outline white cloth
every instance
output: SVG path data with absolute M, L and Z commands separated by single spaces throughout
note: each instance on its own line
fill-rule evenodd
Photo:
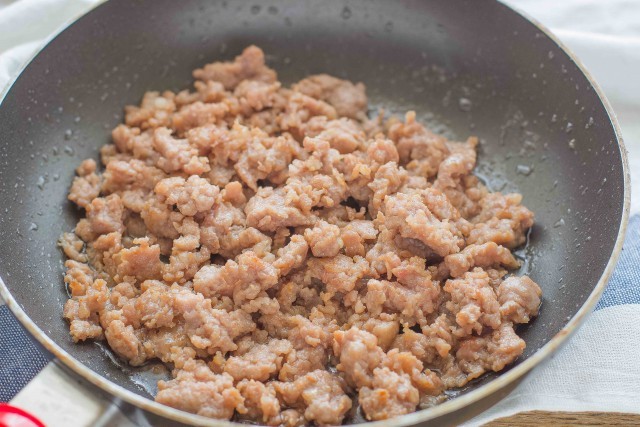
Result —
M 465 424 L 476 426 L 490 420 L 528 410 L 600 411 L 640 413 L 640 325 L 636 319 L 640 317 L 640 304 L 624 304 L 605 308 L 594 313 L 567 346 L 537 369 L 506 398 L 491 409 Z M 634 119 L 640 115 L 640 80 L 636 76 L 640 66 L 640 0 L 507 0 L 508 4 L 522 10 L 547 26 L 576 53 L 605 91 L 619 119 L 629 154 L 633 187 L 640 187 L 640 122 Z M 49 34 L 61 25 L 91 7 L 97 0 L 0 0 L 0 89 L 4 87 Z M 66 419 L 56 418 L 55 411 L 44 410 L 54 395 L 58 404 L 73 405 L 100 411 L 106 406 L 87 393 L 80 393 L 63 384 L 72 384 L 65 380 L 52 381 L 52 375 L 64 375 L 52 367 L 43 371 L 13 401 L 37 414 L 50 426 L 69 425 Z M 632 197 L 632 213 L 640 213 L 640 197 Z M 48 384 L 59 384 L 55 394 L 47 392 Z M 92 413 L 76 419 L 95 419 Z

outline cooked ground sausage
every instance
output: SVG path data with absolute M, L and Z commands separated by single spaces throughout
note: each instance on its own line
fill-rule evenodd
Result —
M 195 92 L 147 92 L 139 106 L 126 106 L 125 122 L 112 131 L 113 143 L 101 149 L 103 170 L 91 159 L 81 162 L 68 196 L 85 214 L 72 233 L 64 233 L 59 242 L 68 258 L 64 280 L 71 295 L 63 310 L 74 341 L 105 340 L 117 355 L 135 366 L 155 358 L 173 366 L 173 380 L 159 382 L 157 402 L 209 417 L 287 426 L 348 424 L 359 405 L 366 419 L 379 420 L 405 414 L 443 401 L 445 389 L 462 386 L 487 371 L 499 371 L 521 355 L 526 343 L 514 332 L 514 324 L 527 323 L 539 312 L 541 288 L 528 277 L 505 276 L 520 265 L 510 250 L 524 243 L 534 214 L 521 204 L 522 195 L 492 193 L 472 174 L 476 160 L 476 137 L 460 144 L 435 134 L 418 122 L 413 111 L 402 119 L 368 119 L 365 86 L 323 74 L 308 77 L 285 89 L 259 49 L 252 45 L 233 61 L 208 64 L 194 71 Z

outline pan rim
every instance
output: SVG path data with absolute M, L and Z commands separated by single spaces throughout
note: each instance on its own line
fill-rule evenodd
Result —
M 557 334 L 533 354 L 506 372 L 477 389 L 436 406 L 387 420 L 354 424 L 353 426 L 387 427 L 416 425 L 463 409 L 505 388 L 527 374 L 535 367 L 558 350 L 581 325 L 597 304 L 617 263 L 622 249 L 630 214 L 630 201 L 631 193 L 628 157 L 621 131 L 615 114 L 606 96 L 596 81 L 577 56 L 547 28 L 538 21 L 519 9 L 507 4 L 502 0 L 494 0 L 534 26 L 558 46 L 577 67 L 586 78 L 604 107 L 613 129 L 620 152 L 623 174 L 624 190 L 622 211 L 615 243 L 608 262 L 593 290 L 578 311 Z M 0 278 L 0 295 L 14 315 L 33 337 L 65 365 L 86 380 L 109 394 L 140 408 L 171 420 L 198 426 L 229 427 L 238 427 L 238 423 L 204 417 L 163 405 L 133 392 L 101 376 L 74 358 L 51 339 L 30 319 L 10 293 L 1 276 Z M 36 56 L 63 32 L 80 19 L 90 14 L 105 4 L 107 0 L 99 0 L 92 8 L 70 20 L 44 41 L 41 46 L 22 66 L 19 71 L 2 90 L 0 97 L 0 105 L 13 85 Z

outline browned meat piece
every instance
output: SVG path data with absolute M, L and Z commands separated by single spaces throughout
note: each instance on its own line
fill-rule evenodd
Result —
M 442 162 L 449 154 L 449 149 L 447 146 L 445 138 L 434 134 L 425 128 L 415 120 L 416 113 L 411 111 L 406 114 L 404 123 L 397 121 L 389 126 L 388 135 L 396 144 L 400 158 L 401 164 L 406 165 L 407 170 L 417 175 L 430 178 L 436 175 Z
M 353 220 L 346 224 L 341 230 L 341 238 L 345 248 L 345 254 L 350 257 L 359 256 L 365 257 L 366 252 L 366 244 L 370 243 L 376 240 L 378 232 L 372 221 L 364 220 Z
M 338 119 L 338 115 L 334 107 L 323 101 L 311 97 L 298 92 L 295 92 L 289 96 L 285 111 L 276 118 L 276 121 L 281 130 L 289 132 L 298 140 L 302 140 L 306 125 L 313 117 L 324 117 L 330 120 Z
M 503 323 L 500 327 L 494 330 L 490 335 L 470 338 L 463 341 L 456 353 L 456 357 L 459 361 L 459 366 L 466 375 L 466 382 L 478 377 L 488 370 L 499 371 L 519 357 L 525 349 L 525 342 L 514 333 L 513 326 L 509 323 Z
M 192 217 L 185 217 L 180 224 L 174 224 L 175 227 L 181 235 L 181 236 L 173 241 L 172 250 L 174 254 L 188 251 L 192 251 L 200 247 L 200 238 L 201 234 L 200 226 Z
M 287 190 L 287 198 L 297 198 L 310 208 L 315 207 L 326 207 L 330 208 L 336 206 L 348 197 L 348 188 L 344 175 L 335 167 L 341 162 L 342 156 L 335 150 L 330 148 L 328 142 L 314 138 L 305 138 L 303 145 L 304 150 L 311 154 L 307 159 L 293 161 L 289 168 L 289 179 L 283 188 Z
M 361 207 L 357 210 L 354 208 L 340 204 L 340 205 L 318 209 L 315 212 L 319 218 L 324 220 L 332 224 L 344 227 L 352 221 L 357 221 L 364 220 L 366 209 Z
M 420 399 L 419 391 L 412 384 L 410 378 L 406 375 L 402 375 L 392 371 L 388 367 L 374 369 L 373 376 L 370 386 L 363 386 L 359 392 L 359 402 L 368 420 L 383 420 L 415 411 Z
M 233 258 L 244 250 L 251 248 L 256 249 L 271 246 L 271 239 L 253 227 L 247 227 L 245 215 L 242 209 L 246 202 L 246 198 L 243 193 L 241 183 L 233 181 L 227 184 L 216 200 L 212 209 L 204 214 L 204 219 L 201 224 L 201 243 L 213 254 L 219 254 L 226 258 Z
M 305 231 L 304 236 L 312 252 L 315 257 L 333 257 L 339 254 L 343 244 L 340 234 L 340 229 L 338 226 L 330 224 L 322 220 L 317 222 L 313 228 L 309 228 Z
M 279 270 L 279 276 L 285 276 L 295 269 L 300 268 L 307 259 L 308 245 L 303 236 L 297 235 L 291 236 L 290 243 L 277 251 L 277 259 L 273 262 L 273 266 Z
M 389 139 L 385 138 L 378 134 L 372 141 L 369 141 L 366 151 L 367 158 L 370 162 L 373 170 L 377 171 L 379 167 L 389 163 L 393 163 L 397 164 L 399 161 L 399 154 L 394 142 Z
M 174 101 L 178 107 L 199 101 L 207 103 L 215 103 L 224 100 L 229 94 L 221 83 L 209 80 L 207 81 L 194 81 L 194 87 L 197 92 L 189 92 L 189 90 L 184 90 L 180 92 L 175 96 Z
M 256 325 L 252 320 L 250 314 L 240 310 L 230 311 L 212 308 L 210 299 L 206 299 L 200 294 L 196 294 L 186 291 L 174 295 L 174 311 L 182 316 L 187 334 L 191 342 L 195 348 L 205 350 L 210 354 L 215 354 L 216 351 L 226 352 L 238 349 L 233 339 L 255 330 Z
M 340 79 L 324 74 L 309 76 L 293 86 L 293 90 L 303 93 L 306 95 L 325 101 L 334 107 L 338 115 L 356 119 L 361 119 L 365 117 L 367 106 L 367 99 L 365 91 L 365 87 L 362 83 L 354 84 L 349 81 Z
M 359 402 L 368 419 L 373 420 L 384 419 L 413 411 L 419 403 L 421 394 L 432 395 L 437 395 L 441 393 L 443 386 L 436 374 L 428 370 L 423 370 L 423 364 L 413 354 L 392 349 L 386 355 L 378 345 L 375 336 L 353 327 L 345 333 L 341 331 L 335 333 L 334 352 L 339 358 L 340 362 L 337 366 L 338 370 L 344 372 L 348 381 L 359 388 Z
M 198 151 L 190 146 L 187 139 L 176 139 L 171 134 L 171 130 L 163 127 L 155 130 L 153 134 L 153 147 L 160 155 L 156 162 L 157 167 L 168 173 L 183 171 L 189 174 L 200 174 L 210 170 L 208 159 L 205 157 L 197 157 Z
M 68 198 L 79 206 L 84 208 L 95 198 L 99 196 L 101 184 L 101 178 L 95 173 L 96 169 L 96 162 L 91 159 L 84 160 L 76 170 L 78 175 L 78 176 L 74 178 L 68 197 Z
M 480 267 L 503 266 L 509 269 L 514 269 L 519 268 L 520 264 L 511 253 L 510 250 L 493 242 L 489 242 L 482 244 L 471 244 L 458 253 L 446 256 L 444 262 L 452 277 L 460 277 L 466 272 L 476 267 Z
M 437 301 L 437 288 L 432 285 L 427 285 L 427 289 L 423 290 L 418 288 L 414 289 L 402 285 L 396 282 L 391 282 L 383 280 L 370 279 L 367 284 L 367 290 L 364 302 L 369 312 L 373 315 L 379 315 L 382 311 L 389 312 L 398 313 L 402 321 L 412 325 L 425 323 L 426 316 L 434 311 L 434 301 Z
M 172 118 L 172 128 L 176 130 L 178 134 L 182 135 L 189 130 L 212 123 L 224 124 L 224 119 L 230 112 L 229 105 L 223 102 L 217 103 L 205 103 L 198 101 L 191 104 L 189 104 L 181 108 Z
M 242 110 L 250 113 L 263 110 L 267 108 L 273 107 L 276 102 L 276 95 L 281 86 L 279 82 L 272 83 L 268 83 L 256 80 L 244 80 L 238 84 L 234 91 L 234 96 L 237 97 L 241 105 Z
M 67 261 L 68 272 L 65 276 L 65 282 L 67 283 L 72 294 L 72 298 L 65 303 L 63 315 L 70 323 L 70 332 L 72 337 L 75 342 L 82 341 L 89 339 L 101 339 L 103 335 L 103 330 L 101 326 L 98 322 L 98 313 L 104 309 L 109 297 L 109 292 L 104 280 L 98 279 L 93 282 L 90 269 L 84 264 L 78 263 L 74 261 Z
M 330 258 L 314 258 L 309 261 L 309 271 L 312 276 L 322 281 L 326 286 L 327 291 L 331 293 L 341 292 L 344 293 L 352 291 L 356 286 L 359 279 L 363 278 L 369 271 L 369 264 L 364 258 L 357 256 L 353 258 L 341 254 Z
M 230 130 L 226 125 L 210 124 L 197 127 L 186 132 L 186 137 L 190 146 L 196 148 L 198 154 L 209 158 L 214 170 L 210 172 L 214 173 L 216 168 L 223 168 L 228 166 L 228 163 L 237 161 L 242 149 L 246 146 L 247 141 L 246 134 L 252 131 L 236 122 Z
M 370 313 L 376 315 L 384 310 L 399 313 L 402 322 L 412 325 L 417 324 L 424 324 L 428 315 L 435 311 L 437 307 L 440 291 L 439 283 L 432 281 L 430 272 L 426 271 L 424 263 L 420 258 L 414 257 L 407 261 L 403 261 L 390 272 L 397 278 L 398 282 L 381 281 L 372 279 L 367 284 L 367 293 L 365 299 L 365 303 Z
M 170 328 L 166 327 L 148 330 L 143 343 L 144 350 L 148 359 L 157 358 L 166 363 L 171 363 L 175 366 L 183 366 L 189 360 L 193 359 L 196 354 L 195 348 L 191 344 L 189 339 L 181 325 Z
M 174 239 L 179 237 L 179 233 L 173 224 L 181 222 L 184 217 L 181 213 L 173 210 L 171 206 L 165 203 L 157 195 L 151 195 L 144 204 L 140 214 L 147 229 L 151 234 L 159 238 L 167 238 Z
M 488 194 L 488 190 L 479 180 L 475 175 L 467 175 L 460 178 L 458 185 L 455 187 L 441 189 L 443 192 L 464 219 L 469 220 L 476 216 L 480 213 L 481 209 L 479 202 Z
M 107 234 L 113 232 L 122 232 L 124 228 L 123 220 L 124 212 L 124 207 L 119 196 L 115 195 L 111 195 L 104 198 L 94 198 L 90 204 L 86 206 L 87 216 L 92 232 L 98 235 L 103 234 Z
M 362 147 L 365 141 L 366 137 L 361 127 L 356 121 L 343 118 L 336 120 L 329 120 L 324 116 L 317 116 L 310 119 L 303 127 L 304 136 L 315 137 L 329 142 L 330 146 L 343 154 L 351 153 Z
M 117 273 L 120 278 L 127 276 L 132 276 L 141 282 L 150 279 L 157 279 L 161 277 L 162 263 L 160 260 L 160 247 L 157 245 L 149 245 L 149 238 L 134 239 L 134 246 L 129 249 L 124 248 L 118 254 L 119 261 L 117 268 Z
M 394 238 L 394 234 L 384 227 L 379 225 L 380 231 L 377 241 L 369 250 L 366 255 L 366 259 L 370 264 L 372 271 L 379 275 L 387 274 L 387 278 L 391 278 L 391 270 L 400 265 L 402 258 L 408 258 L 413 255 L 400 249 L 397 245 Z
M 156 186 L 154 192 L 160 196 L 162 201 L 168 205 L 176 205 L 179 211 L 184 215 L 189 216 L 193 216 L 200 212 L 205 212 L 212 208 L 219 190 L 217 186 L 209 184 L 207 180 L 194 175 L 186 179 L 179 177 L 166 178 L 160 181 Z
M 302 344 L 298 346 L 300 347 L 288 355 L 287 361 L 283 366 L 279 375 L 279 380 L 290 382 L 315 370 L 322 369 L 327 365 L 329 359 L 327 349 L 319 345 L 314 347 L 310 345 Z
M 409 352 L 402 352 L 397 349 L 392 349 L 387 354 L 387 359 L 383 365 L 395 372 L 403 373 L 409 376 L 414 387 L 416 387 L 423 396 L 425 394 L 433 396 L 439 395 L 443 390 L 443 385 L 440 379 L 435 373 L 428 369 L 424 369 L 423 363 L 415 356 Z
M 154 329 L 166 327 L 170 328 L 174 326 L 173 296 L 168 286 L 161 281 L 153 280 L 146 280 L 140 286 L 141 292 L 140 296 L 131 299 L 123 305 L 123 312 L 128 322 L 138 328 L 142 326 L 149 329 Z
M 83 241 L 79 239 L 75 233 L 63 233 L 58 243 L 63 250 L 65 254 L 68 259 L 82 263 L 86 263 L 88 260 L 87 255 L 83 251 L 85 245 Z
M 169 381 L 159 381 L 156 401 L 178 409 L 209 417 L 223 419 L 230 419 L 236 409 L 242 407 L 244 400 L 241 394 L 234 386 L 232 377 L 226 373 L 220 374 L 213 373 L 201 360 L 190 360 L 183 368 L 178 370 L 175 378 Z
M 466 143 L 447 143 L 450 153 L 439 166 L 437 178 L 434 183 L 434 187 L 443 192 L 460 213 L 463 218 L 468 219 L 474 217 L 480 213 L 481 209 L 479 202 L 487 193 L 486 188 L 479 182 L 478 178 L 471 174 L 476 162 L 476 147 L 478 143 L 477 138 L 471 136 Z
M 304 150 L 312 154 L 306 159 L 292 162 L 289 168 L 289 179 L 285 188 L 289 187 L 299 194 L 306 197 L 311 206 L 332 208 L 347 198 L 348 188 L 344 175 L 336 167 L 343 158 L 338 152 L 330 147 L 328 142 L 313 138 L 305 138 L 303 145 Z
M 290 191 L 283 187 L 276 189 L 269 187 L 261 187 L 256 193 L 248 202 L 245 208 L 247 216 L 247 224 L 260 230 L 272 232 L 282 227 L 293 227 L 307 225 L 312 222 L 311 206 L 306 205 L 307 201 L 304 194 L 296 194 L 296 190 Z
M 443 289 L 451 295 L 451 301 L 446 303 L 447 309 L 455 314 L 456 323 L 461 328 L 455 333 L 460 336 L 466 336 L 474 333 L 481 334 L 485 326 L 495 329 L 501 325 L 500 308 L 496 295 L 490 284 L 489 276 L 482 270 L 477 268 L 472 271 L 465 273 L 462 278 L 447 280 Z
M 99 271 L 106 273 L 109 277 L 117 275 L 117 267 L 120 261 L 119 256 L 119 252 L 123 249 L 122 240 L 122 234 L 118 232 L 113 232 L 98 237 L 87 245 L 87 254 L 91 265 Z
M 111 142 L 100 149 L 103 172 L 91 158 L 80 163 L 68 196 L 84 213 L 72 233 L 63 233 L 58 243 L 66 256 L 64 281 L 70 296 L 63 309 L 73 341 L 102 340 L 125 362 L 136 367 L 156 358 L 172 369 L 173 380 L 159 382 L 155 401 L 203 416 L 271 426 L 338 425 L 354 417 L 353 400 L 357 398 L 363 415 L 370 420 L 382 420 L 439 404 L 448 388 L 461 387 L 487 371 L 500 371 L 524 352 L 524 342 L 514 333 L 513 324 L 527 323 L 538 314 L 542 291 L 528 276 L 504 278 L 520 264 L 510 251 L 526 241 L 534 214 L 521 204 L 522 195 L 491 193 L 473 173 L 477 158 L 478 138 L 454 143 L 422 126 L 410 110 L 403 119 L 385 118 L 383 110 L 370 120 L 364 85 L 323 74 L 310 76 L 287 88 L 278 82 L 261 49 L 251 45 L 232 61 L 212 63 L 194 71 L 195 83 L 191 90 L 146 93 L 138 106 L 125 106 L 125 120 L 111 132 Z
M 379 346 L 386 351 L 391 347 L 398 336 L 400 329 L 400 324 L 395 315 L 391 315 L 383 312 L 379 317 L 371 317 L 364 322 L 362 329 L 376 336 Z
M 339 377 L 323 370 L 317 370 L 288 383 L 274 383 L 276 390 L 287 405 L 304 407 L 304 416 L 307 421 L 314 421 L 320 426 L 335 425 L 340 425 L 345 415 L 353 404 L 345 392 L 345 388 L 342 384 Z
M 436 357 L 437 353 L 432 340 L 424 334 L 416 332 L 405 327 L 402 334 L 398 335 L 392 344 L 392 347 L 397 349 L 402 352 L 408 352 L 414 355 L 419 360 L 428 364 L 432 364 Z
M 280 415 L 276 419 L 272 421 L 272 425 L 287 427 L 301 427 L 305 425 L 306 421 L 303 414 L 299 411 L 295 409 L 287 409 L 282 411 Z
M 501 305 L 500 312 L 504 319 L 517 323 L 528 323 L 532 317 L 535 317 L 538 313 L 542 291 L 538 285 L 527 276 L 517 277 L 513 276 L 504 280 L 499 286 L 497 290 L 498 300 Z
M 474 168 L 476 163 L 476 148 L 478 141 L 476 137 L 471 137 L 465 144 L 457 143 L 450 143 L 448 146 L 450 154 L 441 162 L 438 168 L 437 178 L 434 183 L 434 187 L 442 191 L 448 188 L 456 188 L 464 177 L 470 174 Z
M 129 153 L 136 159 L 156 163 L 161 155 L 154 149 L 154 129 L 148 129 L 142 132 L 136 127 L 132 128 L 125 125 L 118 125 L 112 132 L 112 139 L 117 149 L 118 153 L 114 153 L 112 159 L 106 157 L 103 151 L 103 162 L 110 163 L 114 161 L 126 161 Z
M 182 284 L 193 278 L 202 265 L 209 262 L 211 254 L 207 248 L 203 247 L 199 249 L 183 249 L 187 235 L 178 239 L 174 240 L 173 248 L 169 259 L 169 263 L 162 266 L 162 279 L 168 283 L 176 282 Z M 193 241 L 197 244 L 197 239 Z
M 456 344 L 456 338 L 453 333 L 454 328 L 453 324 L 455 320 L 445 314 L 442 314 L 437 317 L 433 323 L 422 327 L 422 331 L 425 337 L 427 337 L 429 341 L 429 345 L 433 347 L 440 358 L 445 358 Z
M 196 69 L 193 73 L 194 78 L 205 81 L 210 80 L 220 82 L 227 90 L 235 88 L 238 84 L 244 80 L 254 80 L 269 83 L 275 82 L 276 78 L 276 73 L 265 65 L 264 53 L 257 46 L 248 46 L 239 57 L 238 55 L 233 62 L 216 62 L 206 65 L 200 69 Z
M 332 340 L 332 333 L 338 328 L 335 320 L 329 320 L 322 316 L 314 309 L 310 316 L 311 320 L 300 315 L 291 316 L 279 314 L 264 317 L 262 323 L 271 335 L 286 337 L 292 344 L 295 350 L 288 355 L 287 360 L 280 372 L 279 377 L 280 381 L 292 381 L 313 371 L 325 368 L 329 359 L 330 348 Z
M 481 213 L 472 219 L 474 226 L 466 240 L 471 244 L 478 244 L 491 241 L 509 248 L 514 248 L 523 244 L 526 239 L 526 233 L 533 224 L 534 214 L 521 204 L 522 198 L 521 194 L 513 194 L 489 193 L 479 202 L 481 209 Z
M 211 265 L 202 267 L 194 277 L 194 290 L 208 297 L 232 296 L 237 305 L 256 298 L 259 294 L 275 285 L 278 280 L 278 270 L 272 265 L 266 262 L 251 251 L 247 251 L 238 256 L 237 261 L 228 260 L 224 266 Z
M 112 160 L 107 164 L 103 176 L 102 191 L 106 193 L 122 193 L 123 198 L 127 191 L 143 190 L 146 194 L 154 188 L 158 181 L 167 176 L 163 171 L 147 164 L 143 161 L 135 159 L 128 160 Z M 128 208 L 139 212 L 139 209 L 128 206 Z
M 162 266 L 162 279 L 168 283 L 178 283 L 183 284 L 193 278 L 202 265 L 210 261 L 210 253 L 207 248 L 203 247 L 198 250 L 184 250 L 176 249 L 177 244 L 174 243 L 174 248 L 169 258 L 169 263 Z
M 225 364 L 225 372 L 229 373 L 235 380 L 250 379 L 264 382 L 277 375 L 287 354 L 291 352 L 292 348 L 291 343 L 286 340 L 273 340 L 266 344 L 258 344 L 248 350 L 247 352 L 237 356 L 233 356 L 228 359 Z
M 394 162 L 390 162 L 381 166 L 377 171 L 372 182 L 368 184 L 369 188 L 374 192 L 369 202 L 369 209 L 371 214 L 375 218 L 378 212 L 382 207 L 383 202 L 388 195 L 395 194 L 406 182 L 408 178 L 407 171 L 400 167 Z
M 459 215 L 443 194 L 434 189 L 427 189 L 417 193 L 410 194 L 400 193 L 386 197 L 383 209 L 385 227 L 391 231 L 395 231 L 405 238 L 419 240 L 440 256 L 459 252 L 464 243 L 461 232 L 457 227 L 455 221 L 459 219 Z
M 140 339 L 131 325 L 127 325 L 121 320 L 113 320 L 104 328 L 104 334 L 107 341 L 112 350 L 118 355 L 128 361 L 131 365 L 136 366 L 141 365 L 147 359 L 143 349 Z
M 171 116 L 176 110 L 176 106 L 174 102 L 174 94 L 168 91 L 161 94 L 158 92 L 146 92 L 143 98 L 140 107 L 134 106 L 127 106 L 125 109 L 125 121 L 127 126 L 136 127 L 141 129 L 154 128 L 162 126 L 167 126 L 170 122 Z
M 67 317 L 68 320 L 70 320 L 70 333 L 74 342 L 84 341 L 88 339 L 93 339 L 98 340 L 102 339 L 103 335 L 103 330 L 98 323 L 85 320 L 81 320 L 75 319 L 71 320 Z
M 386 356 L 382 349 L 377 345 L 377 339 L 375 335 L 357 328 L 351 328 L 347 332 L 341 331 L 334 332 L 334 341 L 333 348 L 334 354 L 339 358 L 338 370 L 344 373 L 350 384 L 357 387 L 371 386 L 373 382 L 373 372 L 375 368 L 381 365 Z
M 299 144 L 289 135 L 272 138 L 264 133 L 248 143 L 234 167 L 235 171 L 248 187 L 256 191 L 258 190 L 258 180 L 266 180 L 275 185 L 281 184 L 286 180 L 288 173 L 288 167 L 292 160 L 302 156 L 302 150 Z
M 238 383 L 236 387 L 244 399 L 243 408 L 238 408 L 238 412 L 245 418 L 249 420 L 258 420 L 270 425 L 287 425 L 281 422 L 281 408 L 279 400 L 277 399 L 275 390 L 271 382 L 266 385 L 262 382 L 251 380 L 243 380 Z

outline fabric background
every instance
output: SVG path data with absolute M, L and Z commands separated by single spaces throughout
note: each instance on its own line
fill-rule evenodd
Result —
M 488 411 L 466 424 L 471 426 L 480 425 L 489 420 L 526 410 L 601 411 L 640 412 L 640 321 L 640 232 L 640 198 L 633 195 L 631 208 L 632 216 L 620 261 L 596 310 L 564 348 L 538 368 L 506 398 Z M 618 117 L 629 154 L 632 188 L 640 185 L 640 80 L 637 76 L 640 68 L 640 0 L 509 0 L 505 2 L 530 15 L 551 29 L 582 61 L 604 90 Z M 0 401 L 10 400 L 37 415 L 50 426 L 91 425 L 108 405 L 78 384 L 70 380 L 53 363 L 41 370 L 52 358 L 21 327 L 6 307 L 0 305 Z M 0 91 L 9 83 L 21 67 L 54 31 L 98 3 L 94 0 L 0 0 Z

